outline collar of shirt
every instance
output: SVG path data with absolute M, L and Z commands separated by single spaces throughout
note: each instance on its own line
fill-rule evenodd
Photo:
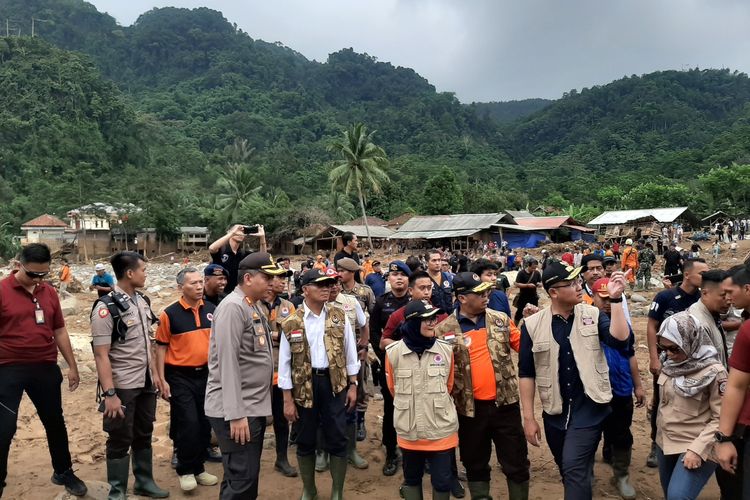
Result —
M 185 301 L 183 297 L 180 297 L 179 302 L 182 307 L 186 310 L 191 309 L 199 310 L 204 304 L 204 300 L 202 299 L 199 300 L 198 304 L 194 307 L 190 305 Z
M 468 331 L 481 329 L 486 327 L 486 314 L 482 313 L 478 318 L 476 322 L 461 314 L 460 307 L 458 305 L 456 312 L 458 322 L 461 328 L 464 333 Z

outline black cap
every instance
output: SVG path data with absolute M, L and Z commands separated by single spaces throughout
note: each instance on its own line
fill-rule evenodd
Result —
M 313 269 L 304 273 L 301 279 L 301 286 L 305 286 L 310 284 L 331 283 L 335 283 L 335 278 L 327 274 L 319 269 Z
M 617 262 L 615 258 L 616 257 L 611 256 L 605 256 L 603 259 L 603 265 L 617 264 L 615 263 Z
M 224 275 L 222 276 L 228 277 L 228 272 L 223 266 L 216 264 L 212 263 L 207 266 L 204 270 L 204 276 L 206 277 L 215 276 L 219 276 Z
M 245 257 L 239 264 L 239 270 L 257 270 L 269 275 L 280 275 L 286 272 L 285 270 L 280 268 L 275 262 L 272 256 L 266 252 L 255 252 Z
M 549 264 L 544 271 L 542 277 L 543 285 L 546 291 L 553 285 L 559 282 L 566 281 L 570 281 L 576 279 L 579 275 L 582 269 L 581 267 L 575 267 L 568 265 L 564 262 L 556 261 Z
M 492 282 L 482 282 L 480 278 L 476 273 L 468 272 L 463 272 L 455 275 L 453 282 L 453 288 L 456 294 L 481 293 L 493 287 Z
M 404 315 L 404 319 L 407 320 L 418 317 L 421 318 L 428 318 L 436 315 L 439 311 L 439 309 L 421 300 L 414 300 L 407 304 Z
M 582 257 L 581 262 L 581 266 L 583 269 L 583 271 L 586 271 L 588 267 L 588 263 L 591 261 L 598 261 L 603 263 L 604 259 L 604 258 L 599 255 L 592 253 Z

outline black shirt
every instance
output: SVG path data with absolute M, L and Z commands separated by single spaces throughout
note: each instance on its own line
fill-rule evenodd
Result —
M 676 250 L 668 250 L 664 253 L 665 265 L 665 270 L 667 269 L 671 271 L 666 274 L 671 274 L 677 272 L 681 269 L 681 265 L 682 255 Z
M 350 258 L 354 260 L 358 264 L 360 264 L 360 258 L 357 252 L 352 252 L 354 253 L 350 254 L 343 249 L 342 250 L 336 253 L 334 257 L 334 266 L 340 259 L 345 258 Z
M 222 300 L 226 297 L 226 293 L 221 293 L 215 296 L 209 296 L 204 294 L 204 301 L 211 302 L 214 306 L 218 306 L 221 301 Z
M 376 299 L 370 319 L 370 334 L 371 344 L 379 358 L 384 359 L 384 353 L 379 346 L 382 335 L 382 332 L 386 325 L 389 318 L 393 312 L 407 305 L 411 298 L 407 292 L 403 297 L 395 297 L 392 292 L 388 292 Z
M 228 273 L 227 282 L 224 293 L 227 294 L 231 293 L 238 283 L 238 272 L 239 264 L 250 252 L 245 251 L 240 248 L 236 253 L 233 252 L 229 243 L 227 243 L 216 253 L 211 255 L 213 263 L 220 265 L 226 269 Z
M 674 314 L 685 310 L 698 301 L 701 295 L 700 290 L 691 295 L 678 286 L 659 292 L 655 297 L 649 310 L 648 317 L 658 322 L 657 328 L 659 328 L 664 320 L 668 317 Z
M 468 260 L 469 260 L 467 256 L 465 255 L 461 255 L 458 259 L 458 271 L 456 272 L 468 272 Z
M 516 283 L 529 284 L 533 284 L 535 285 L 541 281 L 541 274 L 538 270 L 533 272 L 533 274 L 528 273 L 525 269 L 523 269 L 517 273 Z M 526 299 L 532 299 L 537 297 L 537 288 L 519 288 L 519 297 Z
M 441 281 L 439 284 L 430 278 L 433 284 L 431 298 L 431 304 L 445 314 L 450 314 L 453 309 L 453 292 L 451 280 L 446 272 L 441 272 Z
M 566 319 L 559 315 L 553 315 L 552 322 L 552 336 L 559 346 L 558 364 L 559 362 L 558 379 L 561 395 L 563 402 L 562 413 L 558 415 L 543 414 L 544 421 L 558 429 L 564 430 L 570 428 L 582 428 L 595 426 L 601 423 L 611 411 L 609 405 L 596 403 L 585 394 L 584 389 L 573 353 L 569 338 L 573 325 L 574 313 Z M 524 323 L 521 328 L 521 343 L 519 357 L 519 378 L 536 378 L 534 359 L 532 349 L 533 343 Z M 598 321 L 599 340 L 617 351 L 627 352 L 629 340 L 622 341 L 613 337 L 610 332 L 610 319 L 604 314 L 599 314 Z

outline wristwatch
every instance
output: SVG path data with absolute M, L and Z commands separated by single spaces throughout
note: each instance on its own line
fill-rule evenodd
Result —
M 722 443 L 731 442 L 732 438 L 731 436 L 727 436 L 725 435 L 720 431 L 716 431 L 714 435 L 715 441 L 719 443 Z
M 116 396 L 116 390 L 113 388 L 110 389 L 105 391 L 101 394 L 105 397 L 112 397 Z
M 356 381 L 349 381 L 348 385 L 350 386 L 355 385 L 353 386 L 358 386 L 358 381 L 354 380 Z

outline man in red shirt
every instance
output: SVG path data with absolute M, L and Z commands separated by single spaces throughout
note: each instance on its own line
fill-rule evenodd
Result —
M 58 349 L 68 365 L 68 384 L 71 392 L 79 386 L 79 374 L 57 294 L 50 284 L 42 281 L 50 272 L 51 255 L 48 246 L 41 244 L 30 244 L 21 250 L 19 269 L 0 282 L 0 498 L 6 483 L 9 450 L 16 428 L 19 405 L 25 391 L 34 405 L 46 432 L 53 468 L 52 483 L 65 486 L 67 492 L 76 496 L 85 496 L 88 488 L 73 472 L 66 427 L 62 411 L 61 389 L 62 373 L 57 364 Z
M 735 341 L 729 361 L 730 371 L 726 390 L 722 399 L 719 428 L 715 435 L 717 443 L 714 449 L 719 463 L 724 470 L 732 474 L 739 474 L 743 476 L 743 499 L 750 491 L 750 463 L 747 459 L 750 452 L 750 430 L 745 430 L 744 435 L 736 436 L 735 431 L 737 424 L 750 429 L 750 401 L 748 390 L 750 386 L 750 321 L 744 321 Z M 750 267 L 746 265 L 730 269 L 731 284 L 726 285 L 729 280 L 725 281 L 726 292 L 731 295 L 734 307 L 744 309 L 743 317 L 750 313 Z

